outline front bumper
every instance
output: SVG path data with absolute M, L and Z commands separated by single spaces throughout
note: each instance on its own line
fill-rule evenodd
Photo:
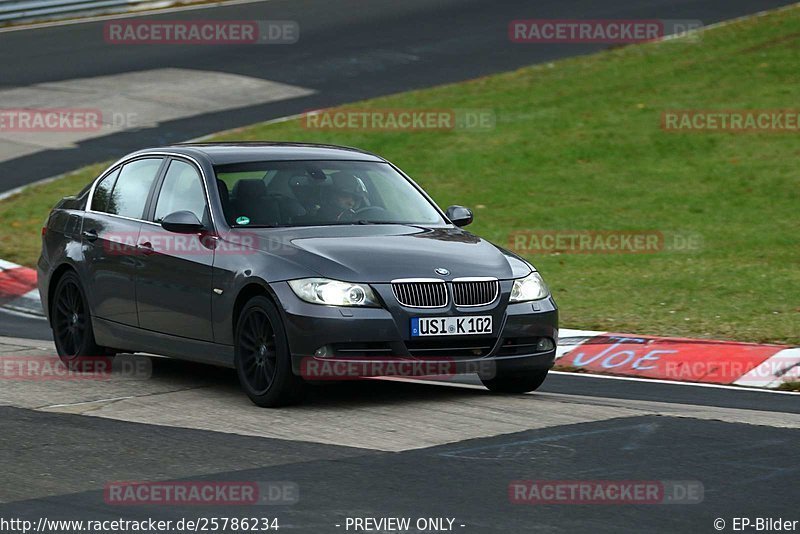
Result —
M 446 369 L 453 374 L 477 372 L 490 377 L 500 366 L 506 372 L 552 368 L 555 360 L 555 347 L 558 337 L 558 309 L 552 297 L 534 302 L 508 304 L 512 281 L 502 281 L 500 297 L 491 305 L 471 308 L 458 308 L 451 304 L 444 308 L 426 309 L 402 307 L 394 298 L 389 284 L 371 284 L 385 306 L 380 308 L 339 307 L 310 304 L 299 299 L 285 282 L 273 284 L 273 288 L 282 305 L 285 326 L 295 374 L 309 378 L 306 373 L 310 363 L 335 362 L 423 362 L 427 365 L 415 369 Z M 426 338 L 412 338 L 410 332 L 411 317 L 471 316 L 469 315 L 491 315 L 493 319 L 493 332 L 491 336 L 446 336 Z M 548 350 L 537 351 L 536 340 L 548 338 L 553 344 Z M 379 365 L 370 367 L 374 375 L 382 375 Z M 325 353 L 318 352 L 325 346 Z

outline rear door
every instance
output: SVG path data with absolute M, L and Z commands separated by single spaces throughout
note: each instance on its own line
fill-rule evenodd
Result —
M 138 245 L 143 253 L 141 257 L 142 265 L 137 277 L 136 290 L 140 326 L 145 329 L 176 336 L 205 341 L 213 341 L 211 308 L 212 304 L 212 270 L 215 240 L 209 236 L 213 229 L 205 188 L 200 172 L 194 164 L 186 160 L 174 158 L 169 161 L 163 178 L 158 185 L 148 216 L 151 223 L 144 225 L 138 239 Z M 178 211 L 191 211 L 206 225 L 207 232 L 189 235 L 168 232 L 159 225 L 164 216 Z
M 136 306 L 135 283 L 138 266 L 137 240 L 143 223 L 144 211 L 163 162 L 164 158 L 142 158 L 127 163 L 111 171 L 97 184 L 89 206 L 85 215 L 81 233 L 90 283 L 86 289 L 93 314 L 97 317 L 129 326 L 138 326 L 138 316 Z

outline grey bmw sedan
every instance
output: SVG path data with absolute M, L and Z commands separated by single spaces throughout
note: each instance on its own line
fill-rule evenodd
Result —
M 526 260 L 462 229 L 474 219 L 470 209 L 454 205 L 443 211 L 410 177 L 381 157 L 353 148 L 295 143 L 234 143 L 226 144 L 183 144 L 138 151 L 121 158 L 78 194 L 61 200 L 53 209 L 42 232 L 42 252 L 38 263 L 39 289 L 61 360 L 72 367 L 85 358 L 108 357 L 120 352 L 143 352 L 235 368 L 244 391 L 256 405 L 272 407 L 298 402 L 309 382 L 380 376 L 432 376 L 477 373 L 486 387 L 497 393 L 523 393 L 539 388 L 554 362 L 558 330 L 558 309 L 541 275 Z

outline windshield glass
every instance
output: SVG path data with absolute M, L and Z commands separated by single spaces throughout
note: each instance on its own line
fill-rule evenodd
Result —
M 429 225 L 446 223 L 433 205 L 404 177 L 387 163 L 349 161 L 282 161 L 223 165 L 215 167 L 218 185 L 227 222 L 234 227 L 281 226 L 297 226 L 384 223 Z

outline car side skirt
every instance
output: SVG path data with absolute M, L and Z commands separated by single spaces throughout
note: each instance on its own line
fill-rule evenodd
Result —
M 234 347 L 203 341 L 199 341 L 141 329 L 98 318 L 93 316 L 92 321 L 96 342 L 101 346 L 133 352 L 142 352 L 171 357 L 184 360 L 234 368 Z

